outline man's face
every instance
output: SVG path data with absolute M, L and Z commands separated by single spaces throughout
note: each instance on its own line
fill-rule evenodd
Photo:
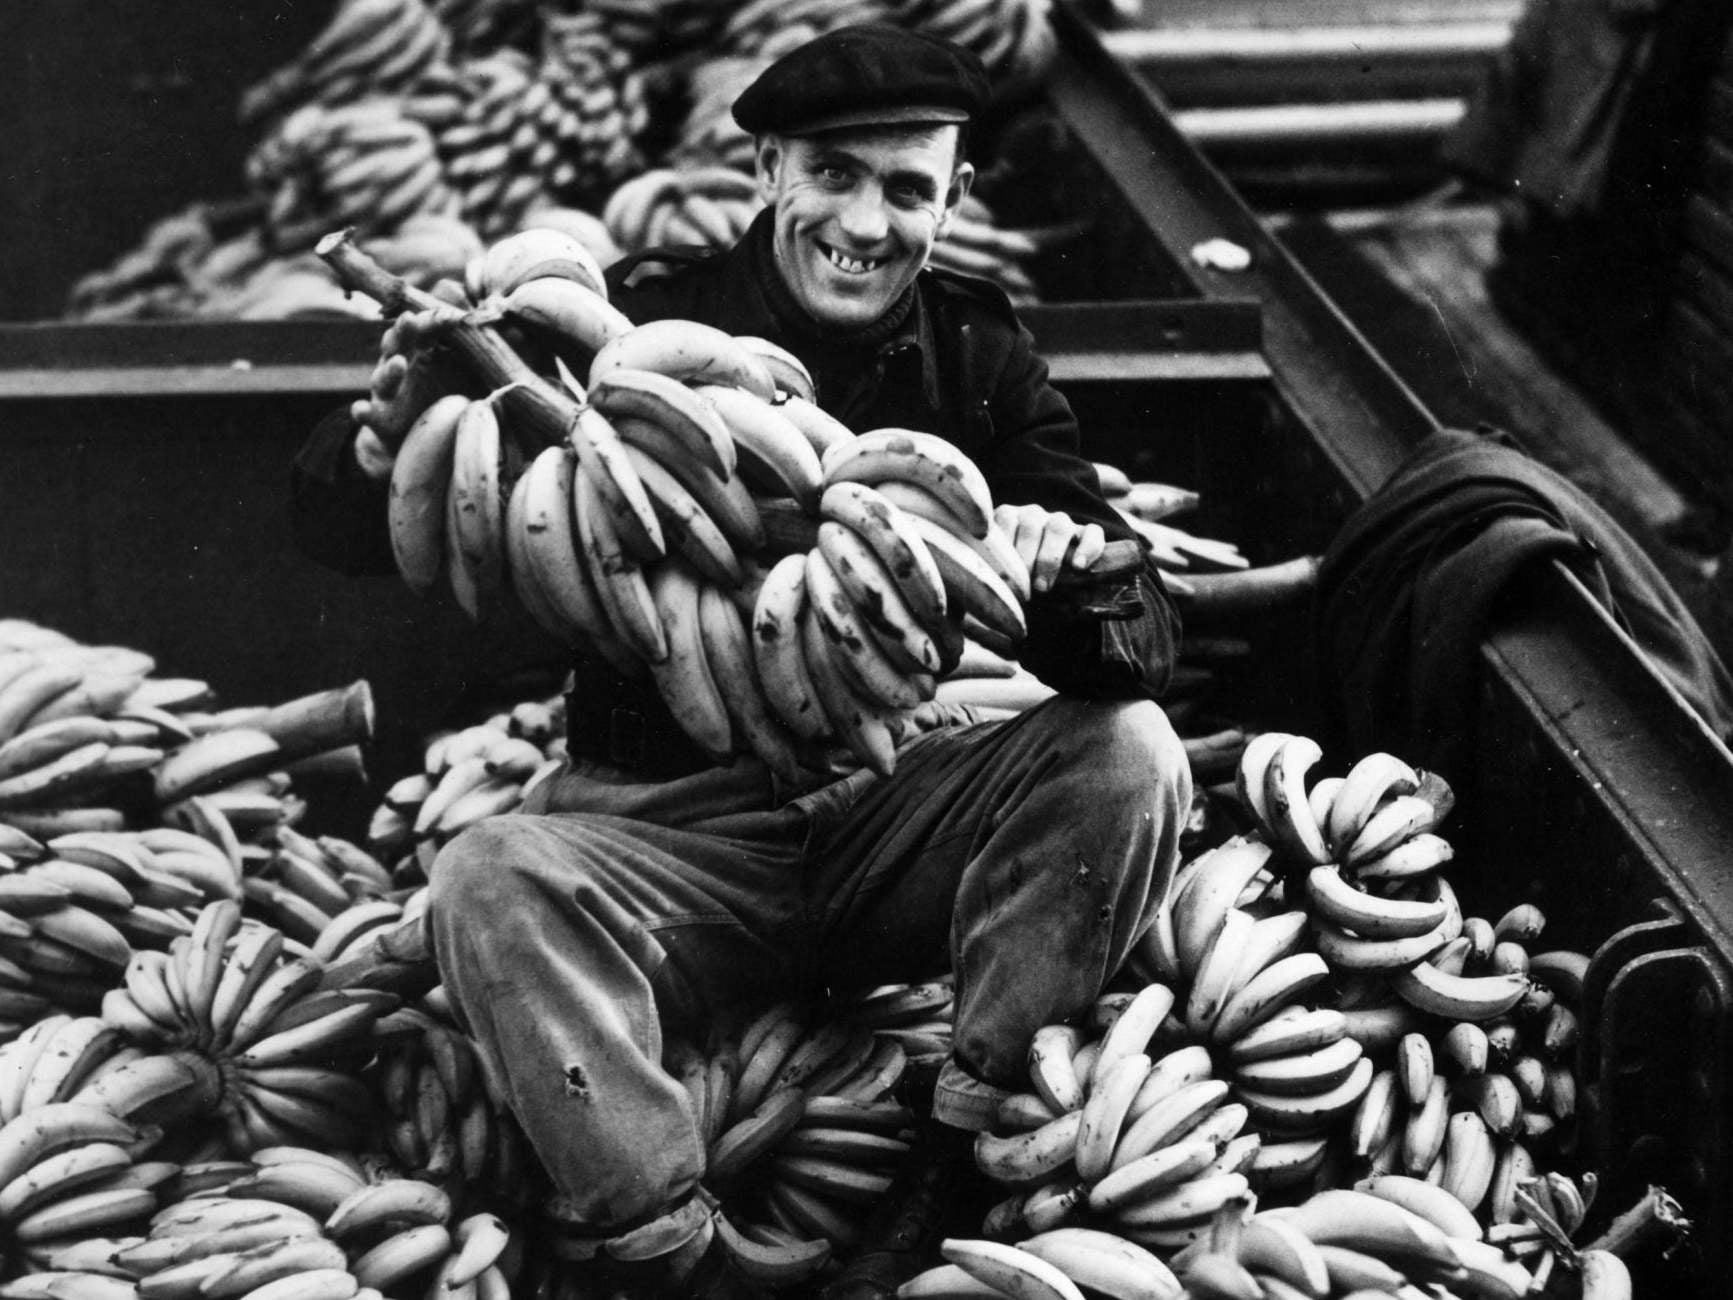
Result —
M 774 208 L 775 257 L 782 276 L 800 304 L 820 323 L 848 330 L 867 326 L 884 314 L 912 282 L 968 190 L 974 169 L 956 165 L 958 127 L 944 126 L 851 128 L 805 137 L 764 136 L 758 143 L 757 168 L 761 197 Z

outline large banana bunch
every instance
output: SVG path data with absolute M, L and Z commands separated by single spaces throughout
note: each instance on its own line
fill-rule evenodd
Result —
M 291 1300 L 345 1300 L 359 1293 L 402 1295 L 432 1291 L 506 1296 L 515 1266 L 510 1229 L 493 1214 L 474 1214 L 454 1221 L 452 1198 L 432 1183 L 397 1176 L 371 1177 L 353 1156 L 321 1148 L 286 1144 L 262 1149 L 223 1176 L 214 1169 L 209 1185 L 156 1211 L 145 1235 L 124 1243 L 112 1255 L 119 1275 L 136 1281 L 138 1294 L 177 1300 L 269 1294 Z
M 726 8 L 703 0 L 590 0 L 585 9 L 602 20 L 611 43 L 641 61 L 673 58 L 688 52 L 714 49 L 720 26 L 727 16 Z
M 999 97 L 1021 96 L 1044 81 L 1050 70 L 1058 47 L 1049 21 L 1050 0 L 941 0 L 937 3 L 925 3 L 921 0 L 900 0 L 901 21 L 920 30 L 957 42 L 981 56 Z
M 610 236 L 623 252 L 630 253 L 662 245 L 692 245 L 722 249 L 731 248 L 761 207 L 752 176 L 732 167 L 714 164 L 648 169 L 615 187 L 601 212 Z
M 887 1191 L 900 1161 L 908 1152 L 913 1113 L 892 1097 L 911 1059 L 940 1059 L 949 1051 L 951 992 L 948 983 L 884 985 L 814 1012 L 788 1000 L 761 1009 L 707 1054 L 678 1039 L 665 1045 L 665 1065 L 685 1088 L 707 1148 L 706 1191 L 725 1245 L 746 1273 L 769 1286 L 786 1286 L 804 1279 L 859 1240 L 859 1213 Z
M 447 184 L 433 134 L 425 124 L 405 114 L 399 100 L 377 97 L 338 106 L 306 105 L 288 116 L 254 148 L 247 161 L 248 183 L 266 204 L 266 234 L 271 247 L 280 254 L 308 249 L 331 228 L 353 226 L 364 235 L 385 234 L 418 213 L 453 213 L 458 199 Z
M 363 241 L 365 250 L 385 268 L 420 288 L 430 288 L 444 278 L 459 282 L 468 263 L 483 252 L 485 247 L 473 227 L 450 213 L 422 212 L 413 214 L 398 224 L 395 229 Z
M 628 52 L 611 41 L 602 15 L 587 13 L 548 16 L 537 80 L 551 87 L 558 112 L 544 115 L 544 127 L 558 143 L 558 154 L 548 174 L 548 190 L 560 201 L 596 202 L 623 180 L 643 170 L 647 161 L 639 145 L 651 121 L 642 72 Z
M 502 1200 L 520 1205 L 541 1193 L 543 1177 L 512 1114 L 490 1086 L 490 1076 L 472 1041 L 450 1022 L 441 991 L 415 1005 L 402 1008 L 380 1021 L 375 1030 L 378 1051 L 364 1074 L 386 1120 L 382 1146 L 398 1168 L 441 1186 L 461 1202 Z
M 722 48 L 734 55 L 771 61 L 814 38 L 836 28 L 857 23 L 893 21 L 895 5 L 891 0 L 749 0 L 732 8 L 721 28 L 720 39 Z
M 437 849 L 475 821 L 517 808 L 531 783 L 552 771 L 565 751 L 563 699 L 548 701 L 522 701 L 507 712 L 468 727 L 435 735 L 426 748 L 422 770 L 399 779 L 387 789 L 369 824 L 368 842 L 380 854 L 399 863 L 392 875 L 399 885 L 425 880 Z
M 23 1265 L 23 1271 L 77 1269 L 63 1254 L 88 1239 L 120 1238 L 140 1230 L 159 1205 L 159 1192 L 179 1171 L 174 1163 L 143 1158 L 161 1135 L 161 1129 L 121 1117 L 97 1105 L 63 1099 L 39 1100 L 34 1092 L 27 1107 L 10 1106 L 0 1129 L 0 1228 L 8 1238 L 10 1262 Z M 102 1048 L 83 1021 L 66 1021 L 41 1036 L 63 1044 L 54 1060 L 71 1063 L 73 1083 L 59 1092 L 75 1091 L 80 1074 L 104 1068 Z M 12 1089 L 20 1074 L 11 1060 L 0 1062 L 0 1082 Z M 75 1049 L 72 1038 L 82 1036 L 85 1046 Z M 44 1076 L 50 1072 L 45 1063 L 39 1067 Z M 54 1072 L 66 1073 L 65 1063 Z
M 986 279 L 998 285 L 1016 303 L 1038 302 L 1039 293 L 1028 264 L 1046 249 L 1082 234 L 1083 226 L 1065 225 L 1019 230 L 999 227 L 988 204 L 972 193 L 964 198 L 957 214 L 930 253 L 931 266 Z
M 750 175 L 755 169 L 754 140 L 733 121 L 730 110 L 735 99 L 770 63 L 773 57 L 761 54 L 723 55 L 703 60 L 691 68 L 685 83 L 686 110 L 676 132 L 676 142 L 669 155 L 682 164 L 719 165 Z
M 450 45 L 449 32 L 421 0 L 341 0 L 328 23 L 296 57 L 244 92 L 240 107 L 243 123 L 260 124 L 282 117 L 305 104 L 341 105 L 367 97 L 391 97 L 406 91 L 446 58 Z
M 400 921 L 404 908 L 399 901 L 384 896 L 394 887 L 390 872 L 370 854 L 338 837 L 310 838 L 285 825 L 277 827 L 270 845 L 261 845 L 247 859 L 240 887 L 249 915 L 273 926 L 326 962 L 333 961 L 374 929 Z
M 234 1152 L 245 1153 L 258 1147 L 309 1141 L 353 1143 L 365 1132 L 367 1092 L 353 1076 L 353 1067 L 370 1052 L 373 1022 L 398 1003 L 396 995 L 369 989 L 320 988 L 326 964 L 288 939 L 280 929 L 242 918 L 240 903 L 231 899 L 208 905 L 198 913 L 190 934 L 171 941 L 166 952 L 152 949 L 135 953 L 120 982 L 102 999 L 102 1017 L 140 1045 L 176 1049 L 176 1056 L 204 1060 L 220 1071 L 220 1095 L 210 1098 Z

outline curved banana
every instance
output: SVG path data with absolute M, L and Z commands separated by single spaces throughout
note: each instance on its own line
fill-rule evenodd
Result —
M 682 557 L 707 578 L 734 588 L 740 587 L 744 579 L 741 563 L 732 546 L 717 524 L 698 501 L 670 471 L 652 456 L 627 443 L 626 455 L 644 486 L 661 522 L 665 538 Z
M 1018 1248 L 1050 1264 L 1081 1287 L 1114 1300 L 1171 1300 L 1182 1292 L 1179 1280 L 1162 1260 L 1138 1244 L 1097 1228 L 1061 1227 L 1042 1232 L 1017 1243 Z
M 1444 1151 L 1442 1190 L 1470 1212 L 1469 1219 L 1479 1210 L 1489 1191 L 1497 1157 L 1492 1131 L 1479 1114 L 1473 1111 L 1461 1111 L 1449 1118 Z M 1477 1239 L 1481 1236 L 1477 1221 L 1472 1235 Z
M 1236 792 L 1242 805 L 1252 816 L 1258 827 L 1266 834 L 1270 834 L 1270 816 L 1266 799 L 1266 772 L 1276 753 L 1293 737 L 1292 733 L 1272 731 L 1259 733 L 1249 738 L 1242 752 L 1235 773 Z
M 1249 939 L 1255 923 L 1250 915 L 1237 907 L 1230 907 L 1214 937 L 1209 943 L 1195 972 L 1184 1011 L 1185 1028 L 1194 1036 L 1207 1040 L 1230 995 Z
M 1272 854 L 1271 846 L 1258 840 L 1235 837 L 1195 858 L 1186 880 L 1171 896 L 1175 953 L 1185 978 L 1192 980 L 1235 904 L 1252 880 L 1266 867 Z
M 612 420 L 636 419 L 659 427 L 689 456 L 726 480 L 736 474 L 738 450 L 723 415 L 697 391 L 666 374 L 641 369 L 615 368 L 592 380 L 588 400 Z
M 800 431 L 821 461 L 831 447 L 856 437 L 854 431 L 816 404 L 816 398 L 794 393 L 777 403 L 777 410 Z
M 581 454 L 573 478 L 574 509 L 582 556 L 611 626 L 628 647 L 654 667 L 669 656 L 667 637 L 639 562 L 626 552 L 598 483 L 598 476 L 590 471 Z
M 693 496 L 735 546 L 746 551 L 760 551 L 766 543 L 765 526 L 751 495 L 737 474 L 720 474 L 700 457 L 689 453 L 681 442 L 662 425 L 636 416 L 621 416 L 614 422 L 621 440 L 655 458 Z
M 739 472 L 750 488 L 765 495 L 791 497 L 808 511 L 816 507 L 821 487 L 820 458 L 801 431 L 781 413 L 780 408 L 742 388 L 703 383 L 692 390 L 715 411 L 730 434 L 739 458 Z
M 758 356 L 765 364 L 771 375 L 777 391 L 776 401 L 779 406 L 785 406 L 789 400 L 797 400 L 810 404 L 816 401 L 816 390 L 811 374 L 803 362 L 791 352 L 770 340 L 757 336 L 735 335 L 735 343 Z
M 1238 1066 L 1274 1057 L 1315 1050 L 1347 1037 L 1348 1022 L 1342 1012 L 1333 1008 L 1307 1008 L 1296 1005 L 1289 1005 L 1257 1026 L 1243 1033 L 1225 1046 L 1226 1059 L 1233 1065 Z
M 446 1223 L 453 1208 L 449 1195 L 435 1184 L 416 1178 L 393 1178 L 356 1188 L 337 1203 L 323 1221 L 323 1229 L 339 1241 L 359 1240 L 389 1226 L 400 1227 Z
M 1325 832 L 1335 859 L 1339 862 L 1377 808 L 1394 797 L 1412 794 L 1419 786 L 1420 776 L 1410 765 L 1389 753 L 1375 752 L 1359 759 L 1351 766 L 1333 803 Z
M 940 1254 L 948 1262 L 956 1265 L 973 1278 L 1016 1300 L 1083 1300 L 1082 1291 L 1056 1266 L 1035 1255 L 1008 1244 L 980 1239 L 947 1238 L 940 1244 Z
M 1322 865 L 1313 868 L 1307 875 L 1307 894 L 1314 908 L 1332 923 L 1367 939 L 1396 939 L 1413 937 L 1433 930 L 1445 920 L 1449 912 L 1448 904 L 1439 896 L 1432 900 L 1387 898 L 1354 888 L 1334 865 Z
M 459 417 L 454 445 L 449 491 L 449 508 L 455 546 L 447 558 L 455 582 L 460 569 L 478 603 L 501 588 L 504 571 L 503 510 L 500 421 L 493 403 L 488 400 L 470 401 Z
M 1396 978 L 1417 964 L 1426 965 L 1426 959 L 1458 935 L 1461 917 L 1451 914 L 1431 929 L 1418 935 L 1391 939 L 1364 938 L 1347 932 L 1320 917 L 1314 917 L 1314 938 L 1318 951 L 1335 967 L 1346 971 L 1391 973 Z
M 614 340 L 595 356 L 588 376 L 591 385 L 614 369 L 625 368 L 654 371 L 687 384 L 715 384 L 746 389 L 768 404 L 776 399 L 776 383 L 764 358 L 723 330 L 694 320 L 673 318 L 643 322 L 626 334 Z
M 1223 1080 L 1205 1079 L 1186 1084 L 1139 1112 L 1134 1108 L 1134 1117 L 1127 1125 L 1113 1154 L 1112 1168 L 1121 1168 L 1142 1157 L 1187 1135 L 1204 1122 L 1225 1100 L 1229 1092 L 1229 1084 Z
M 1404 881 L 1433 871 L 1454 859 L 1454 847 L 1433 832 L 1422 832 L 1402 841 L 1379 856 L 1361 861 L 1352 869 L 1355 882 Z
M 1001 1136 L 988 1132 L 977 1134 L 974 1146 L 976 1164 L 982 1173 L 998 1182 L 1020 1186 L 1036 1186 L 1074 1159 L 1083 1121 L 1082 1110 L 1070 1110 L 1036 1130 L 1010 1136 Z
M 1330 974 L 1330 964 L 1317 952 L 1301 952 L 1277 961 L 1255 976 L 1226 1002 L 1212 1027 L 1212 1036 L 1216 1042 L 1232 1043 L 1276 1014 Z
M 1479 976 L 1451 975 L 1423 961 L 1392 974 L 1392 985 L 1402 1000 L 1419 1010 L 1451 1019 L 1482 1023 L 1499 1018 L 1518 1004 L 1531 986 L 1526 976 L 1515 974 L 1491 974 Z
M 1297 1095 L 1324 1092 L 1342 1083 L 1363 1057 L 1363 1050 L 1356 1040 L 1342 1038 L 1332 1043 L 1306 1051 L 1271 1057 L 1244 1064 L 1234 1073 L 1237 1087 L 1269 1093 Z
M 894 770 L 896 740 L 901 736 L 901 716 L 855 690 L 838 665 L 832 648 L 834 644 L 809 598 L 800 615 L 801 644 L 813 691 L 829 724 L 828 728 L 866 767 L 887 778 Z M 809 581 L 814 568 L 813 554 L 809 552 L 805 562 Z
M 741 612 L 717 587 L 704 583 L 697 599 L 702 649 L 710 677 L 735 728 L 732 733 L 771 770 L 790 782 L 800 780 L 803 767 L 794 734 L 777 719 L 755 669 L 747 626 Z
M 552 336 L 555 342 L 576 345 L 589 360 L 608 343 L 633 328 L 632 322 L 603 296 L 583 282 L 560 276 L 542 275 L 522 282 L 504 296 L 498 307 L 502 315 L 525 323 Z
M 732 751 L 734 738 L 728 710 L 705 653 L 700 608 L 703 583 L 686 565 L 670 562 L 657 566 L 651 573 L 649 588 L 657 620 L 665 635 L 665 652 L 661 660 L 650 667 L 659 691 L 685 733 L 707 754 L 720 762 Z
M 1409 1106 L 1401 1137 L 1402 1170 L 1418 1178 L 1427 1175 L 1443 1148 L 1448 1122 L 1448 1087 L 1442 1078 L 1434 1078 L 1424 1099 Z
M 992 634 L 1014 645 L 1023 641 L 1028 633 L 1022 606 L 1015 593 L 971 546 L 950 529 L 905 511 L 912 528 L 925 544 L 940 573 L 946 595 L 947 608 L 975 618 Z
M 895 583 L 910 614 L 923 629 L 933 629 L 945 619 L 947 603 L 943 576 L 924 538 L 906 514 L 877 489 L 864 484 L 845 482 L 826 486 L 818 504 L 821 516 L 850 528 L 873 553 Z
M 1251 1123 L 1263 1133 L 1291 1137 L 1315 1134 L 1358 1103 L 1370 1083 L 1375 1071 L 1371 1060 L 1363 1055 L 1354 1064 L 1343 1080 L 1332 1088 L 1316 1093 L 1286 1094 L 1236 1087 L 1235 1098 L 1249 1108 Z
M 1309 736 L 1291 736 L 1277 748 L 1264 769 L 1264 806 L 1270 829 L 1285 850 L 1300 861 L 1321 864 L 1329 861 L 1330 851 L 1313 814 L 1305 782 L 1306 773 L 1323 757 L 1321 747 Z
M 926 489 L 945 504 L 965 532 L 976 538 L 985 538 L 992 521 L 992 496 L 979 467 L 955 446 L 936 435 L 901 429 L 888 428 L 869 431 L 831 449 L 822 464 L 825 485 L 848 480 L 873 485 L 892 480 L 906 481 Z
M 613 628 L 589 581 L 588 570 L 580 554 L 572 503 L 573 479 L 578 459 L 568 446 L 552 446 L 540 451 L 517 482 L 508 509 L 508 539 L 523 555 L 522 581 L 515 583 L 527 608 L 544 601 L 554 625 L 550 630 L 579 646 L 614 640 Z
M 939 649 L 903 598 L 895 578 L 862 536 L 846 525 L 828 520 L 819 525 L 818 547 L 847 596 L 851 610 L 864 622 L 870 635 L 905 673 L 937 673 L 942 669 Z
M 1436 825 L 1439 813 L 1435 805 L 1418 795 L 1400 795 L 1378 807 L 1340 856 L 1343 864 L 1352 869 L 1363 863 L 1383 856 L 1413 836 L 1429 831 Z
M 531 226 L 495 241 L 481 254 L 477 268 L 478 286 L 485 295 L 510 296 L 519 286 L 542 277 L 559 277 L 575 281 L 605 299 L 608 292 L 602 268 L 589 248 L 574 236 L 556 228 Z
M 1110 1170 L 1113 1154 L 1131 1106 L 1150 1070 L 1152 1063 L 1147 1055 L 1139 1052 L 1115 1058 L 1093 1085 L 1083 1107 L 1075 1157 L 1078 1175 L 1087 1182 L 1093 1182 Z
M 749 1279 L 774 1289 L 797 1285 L 824 1268 L 832 1255 L 832 1244 L 823 1237 L 773 1243 L 757 1240 L 736 1228 L 725 1213 L 719 1212 L 713 1216 L 716 1234 L 736 1267 Z
M 567 431 L 567 440 L 579 457 L 578 475 L 590 479 L 600 504 L 605 508 L 611 532 L 616 534 L 622 547 L 633 556 L 646 562 L 662 558 L 666 553 L 666 544 L 650 498 L 626 455 L 626 446 L 605 414 L 598 408 L 588 404 L 581 406 Z
M 829 726 L 806 663 L 801 636 L 802 612 L 806 602 L 805 555 L 795 554 L 782 557 L 765 577 L 753 609 L 751 646 L 757 675 L 773 712 L 793 733 L 809 741 L 823 738 Z
M 471 399 L 454 393 L 436 400 L 417 418 L 397 450 L 391 473 L 388 519 L 391 542 L 397 566 L 406 583 L 419 594 L 428 595 L 445 571 L 445 516 L 459 422 Z
M 1137 1203 L 1200 1175 L 1221 1152 L 1221 1144 L 1188 1135 L 1114 1167 L 1088 1188 L 1088 1205 L 1094 1212 L 1105 1214 Z

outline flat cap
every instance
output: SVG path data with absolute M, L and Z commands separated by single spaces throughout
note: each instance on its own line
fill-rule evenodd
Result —
M 979 56 L 961 45 L 933 36 L 887 24 L 872 23 L 840 27 L 806 42 L 772 64 L 733 102 L 732 117 L 745 132 L 801 135 L 850 126 L 966 122 L 980 113 L 988 101 L 991 85 Z

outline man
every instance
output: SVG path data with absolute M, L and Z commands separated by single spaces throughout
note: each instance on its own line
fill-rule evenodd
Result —
M 730 1285 L 702 1231 L 704 1155 L 683 1090 L 660 1066 L 663 1027 L 699 1038 L 718 1015 L 753 1000 L 923 978 L 950 968 L 956 979 L 955 1049 L 933 1086 L 919 1156 L 832 1296 L 882 1296 L 923 1265 L 954 1172 L 968 1169 L 972 1133 L 990 1125 L 999 1097 L 1025 1086 L 1027 1044 L 1037 1026 L 1081 1013 L 1124 959 L 1169 881 L 1191 783 L 1182 748 L 1157 704 L 1174 656 L 1177 625 L 1153 567 L 1101 584 L 1085 576 L 1107 539 L 1131 536 L 1103 500 L 1072 417 L 1004 297 L 984 283 L 922 269 L 969 188 L 964 133 L 989 93 L 979 60 L 953 44 L 887 26 L 834 31 L 785 56 L 738 98 L 734 116 L 756 139 L 757 178 L 767 209 L 734 249 L 616 289 L 616 302 L 634 320 L 680 316 L 781 343 L 810 368 L 821 405 L 858 431 L 891 425 L 935 432 L 963 447 L 988 477 L 1001 523 L 1034 573 L 1025 661 L 1061 695 L 1011 721 L 933 726 L 900 747 L 894 777 L 857 773 L 789 792 L 754 758 L 717 768 L 695 753 L 645 686 L 583 661 L 574 670 L 571 769 L 539 790 L 532 814 L 491 819 L 444 848 L 432 872 L 431 924 L 441 976 L 561 1192 L 559 1212 L 575 1251 L 604 1261 L 678 1243 L 618 1271 L 646 1294 L 720 1294 Z M 389 466 L 390 440 L 365 429 L 356 445 L 304 455 L 299 490 L 307 509 Z M 414 389 L 413 366 L 387 359 L 359 416 L 385 428 L 395 395 Z M 403 322 L 400 338 L 437 332 L 437 321 Z

